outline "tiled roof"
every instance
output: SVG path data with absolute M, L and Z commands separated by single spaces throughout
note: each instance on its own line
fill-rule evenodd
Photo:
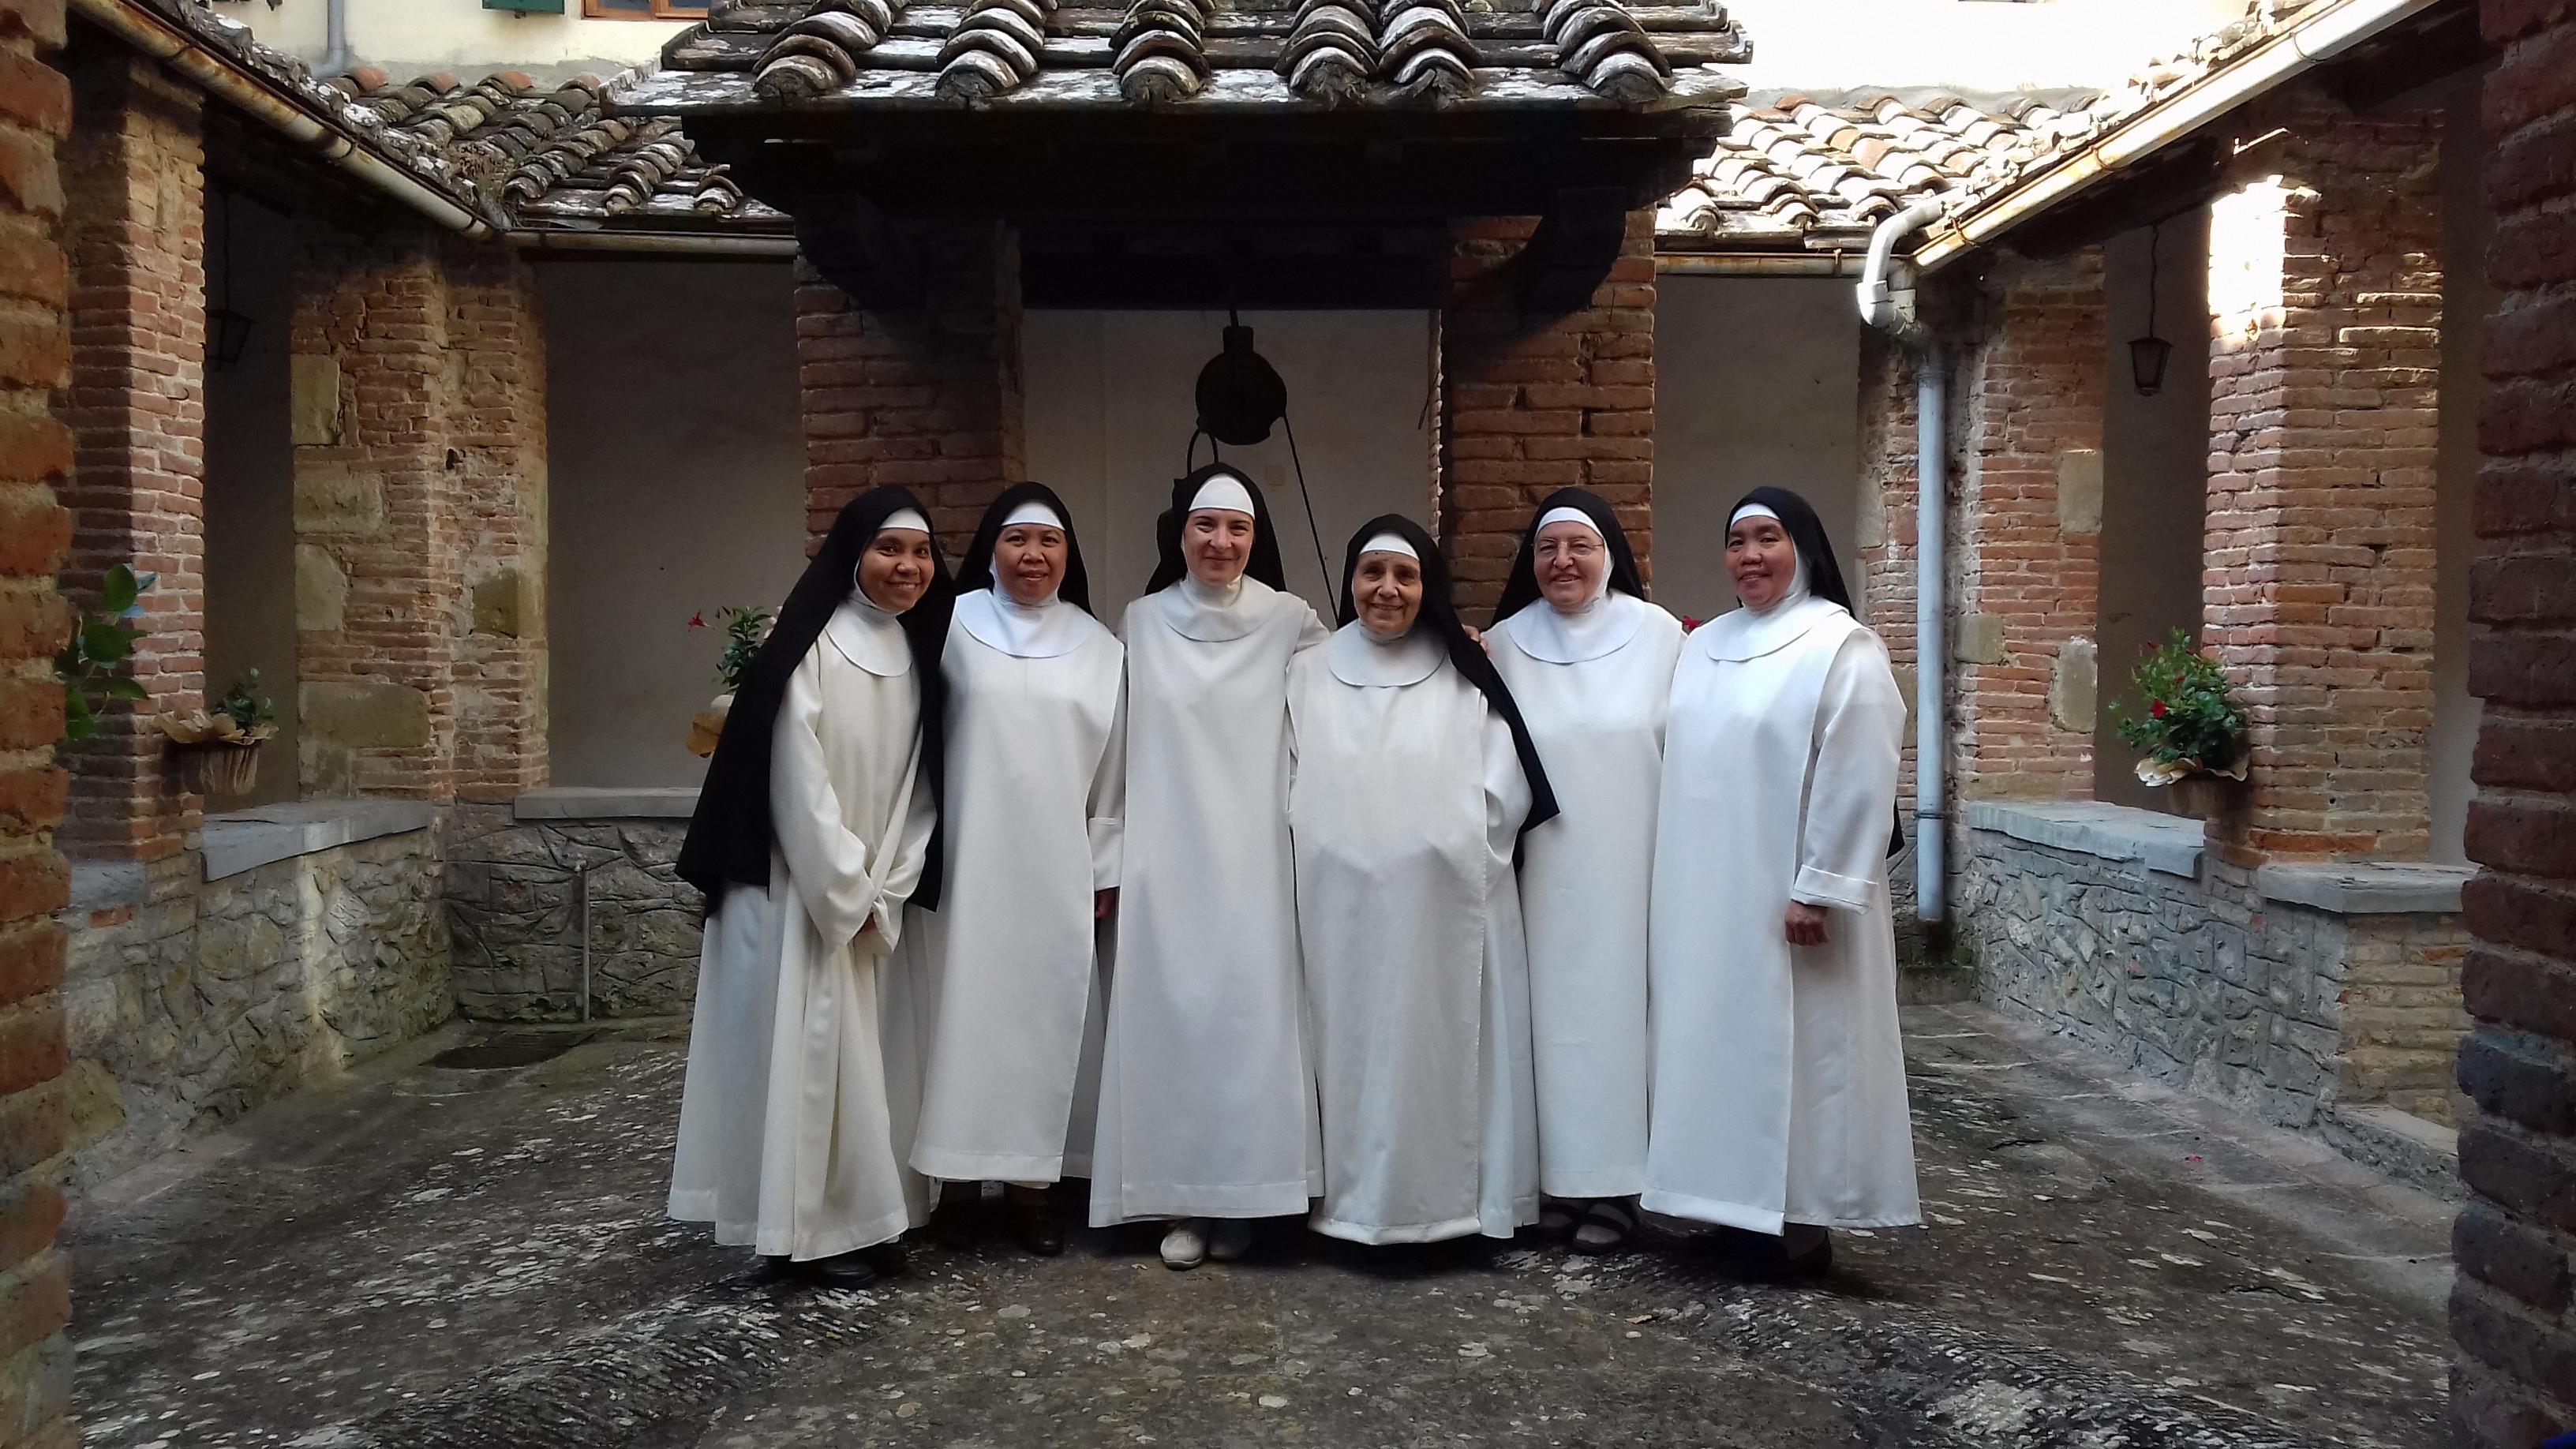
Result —
M 1102 110 L 1135 107 L 1236 111 L 1257 106 L 1666 108 L 1716 105 L 1741 89 L 1716 67 L 1748 59 L 1749 44 L 1716 1 L 1652 6 L 1597 0 L 1131 0 L 1122 8 L 1061 5 L 1054 0 L 984 0 L 907 6 L 900 0 L 803 0 L 790 4 L 719 1 L 708 21 L 666 47 L 663 72 L 619 84 L 620 108 L 639 111 L 793 104 Z
M 1879 92 L 1829 104 L 1796 94 L 1738 108 L 1735 127 L 1695 169 L 1695 182 L 1665 202 L 1658 214 L 1658 238 L 1665 247 L 1742 245 L 1828 247 L 1857 245 L 1878 222 L 1917 199 L 1953 194 L 1953 215 L 2010 189 L 2048 164 L 2081 149 L 2114 128 L 2190 89 L 2248 52 L 2279 37 L 2324 0 L 2250 0 L 2244 18 L 2141 70 L 2117 89 L 2101 93 L 2028 95 L 1982 104 L 1939 94 L 1912 101 Z
M 185 27 L 208 49 L 263 78 L 295 103 L 503 230 L 671 231 L 785 234 L 786 217 L 745 197 L 720 168 L 705 164 L 674 121 L 610 117 L 601 103 L 606 84 L 592 76 L 544 86 L 517 72 L 500 72 L 469 84 L 440 73 L 398 83 L 372 67 L 323 81 L 301 61 L 256 41 L 247 26 L 209 10 L 203 0 L 129 0 Z

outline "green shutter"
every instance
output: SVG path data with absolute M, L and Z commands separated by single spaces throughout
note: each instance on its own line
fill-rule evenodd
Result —
M 523 13 L 564 14 L 567 0 L 482 0 L 483 8 Z

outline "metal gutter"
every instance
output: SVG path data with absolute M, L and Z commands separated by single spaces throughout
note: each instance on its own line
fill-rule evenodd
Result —
M 1839 278 L 1860 276 L 1861 260 L 1850 251 L 1807 253 L 1779 252 L 1731 253 L 1679 251 L 1656 253 L 1657 274 L 1692 276 L 1785 277 Z
M 538 230 L 520 229 L 507 232 L 507 240 L 513 248 L 534 253 L 566 253 L 588 255 L 667 255 L 745 259 L 789 259 L 798 254 L 798 244 L 793 236 L 734 236 L 679 233 Z
M 2208 78 L 2112 130 L 2099 141 L 1943 227 L 1913 255 L 1920 273 L 1933 272 L 1998 236 L 2022 220 L 2057 203 L 2292 78 L 2330 60 L 2393 25 L 2433 8 L 2444 0 L 2343 0 L 2299 21 L 2292 28 Z
M 500 234 L 490 224 L 463 205 L 358 143 L 347 133 L 326 123 L 168 20 L 120 0 L 70 0 L 73 11 L 305 149 L 444 228 L 474 240 L 494 239 Z

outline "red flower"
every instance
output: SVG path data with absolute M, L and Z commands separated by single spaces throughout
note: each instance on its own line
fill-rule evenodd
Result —
M 687 628 L 697 629 L 706 627 L 701 613 L 692 615 L 687 624 Z
M 2168 712 L 2164 703 L 2159 700 L 2151 701 L 2150 712 L 2152 718 L 2164 718 Z

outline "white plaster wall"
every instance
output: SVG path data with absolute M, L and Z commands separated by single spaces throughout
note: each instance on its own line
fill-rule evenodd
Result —
M 1730 0 L 1726 7 L 1755 43 L 1753 61 L 1737 73 L 1754 89 L 1935 86 L 1990 92 L 2022 88 L 2109 87 L 2137 71 L 2151 58 L 2183 49 L 2193 37 L 2221 28 L 2245 14 L 2246 0 L 2049 0 L 2045 3 L 1979 0 Z
M 538 15 L 482 9 L 479 0 L 346 0 L 348 42 L 358 62 L 385 67 L 397 80 L 444 69 L 469 82 L 497 69 L 520 69 L 546 80 L 587 72 L 605 76 L 656 57 L 662 45 L 692 22 L 581 18 L 582 0 L 565 0 L 565 15 Z M 236 0 L 219 5 L 221 12 L 248 24 L 261 41 L 312 63 L 326 52 L 325 0 L 286 0 L 274 10 L 265 0 Z
M 1155 563 L 1154 524 L 1179 476 L 1195 421 L 1194 386 L 1199 369 L 1221 348 L 1222 312 L 1045 310 L 1027 313 L 1023 329 L 1026 440 L 1031 476 L 1058 490 L 1076 514 L 1097 611 L 1111 621 L 1141 591 Z M 1427 409 L 1431 377 L 1432 321 L 1429 313 L 1404 311 L 1245 313 L 1259 349 L 1284 379 L 1323 552 L 1336 583 L 1348 535 L 1377 514 L 1397 511 L 1427 524 L 1431 515 L 1433 461 Z M 1260 484 L 1276 525 L 1289 584 L 1330 618 L 1333 588 L 1318 560 L 1284 429 L 1263 444 L 1224 454 Z
M 2478 361 L 2494 294 L 2483 267 L 2492 218 L 2479 189 L 2489 149 L 2480 117 L 2476 76 L 2464 76 L 2450 88 L 2440 165 L 2445 214 L 2445 273 L 2437 482 L 2437 552 L 2434 722 L 2431 743 L 2431 842 L 2435 861 L 2466 864 L 2463 836 L 2468 805 L 2475 791 L 2470 772 L 2482 705 L 2468 690 L 2469 605 L 2468 572 L 2477 550 L 2473 529 L 2474 494 L 2480 465 L 2476 418 L 2486 390 Z
M 2133 774 L 2137 751 L 2118 737 L 2115 710 L 2139 655 L 2179 629 L 2196 638 L 2201 624 L 2203 539 L 2209 430 L 2207 284 L 2208 215 L 2203 208 L 2166 220 L 2159 235 L 2141 227 L 2107 242 L 2104 476 L 2096 637 L 2099 680 L 2095 751 L 2095 798 L 2150 809 L 2167 809 L 2166 792 L 2142 785 Z M 2161 263 L 2153 331 L 2174 344 L 2165 384 L 2153 398 L 2136 391 L 2129 342 L 2148 332 L 2149 242 L 2153 236 Z
M 803 473 L 790 271 L 786 264 L 560 262 L 539 266 L 549 358 L 551 743 L 554 782 L 560 785 L 670 786 L 697 784 L 705 766 L 684 749 L 689 716 L 712 698 L 720 634 L 686 629 L 691 614 L 736 604 L 776 607 L 804 565 Z
M 244 354 L 236 366 L 207 372 L 205 488 L 205 676 L 209 703 L 252 668 L 260 671 L 262 691 L 282 705 L 277 734 L 261 752 L 260 777 L 248 793 L 212 796 L 206 808 L 218 812 L 298 797 L 295 701 L 297 694 L 292 445 L 290 441 L 288 362 L 292 232 L 288 219 L 235 192 L 209 196 L 206 271 L 209 309 L 225 305 L 252 320 Z
M 1797 490 L 1818 510 L 1851 585 L 1861 587 L 1856 561 L 1859 322 L 1847 280 L 1665 276 L 1659 280 L 1656 313 L 1657 386 L 1653 592 L 1658 602 L 1679 613 L 1706 619 L 1735 606 L 1723 565 L 1726 513 L 1746 490 L 1764 484 Z

